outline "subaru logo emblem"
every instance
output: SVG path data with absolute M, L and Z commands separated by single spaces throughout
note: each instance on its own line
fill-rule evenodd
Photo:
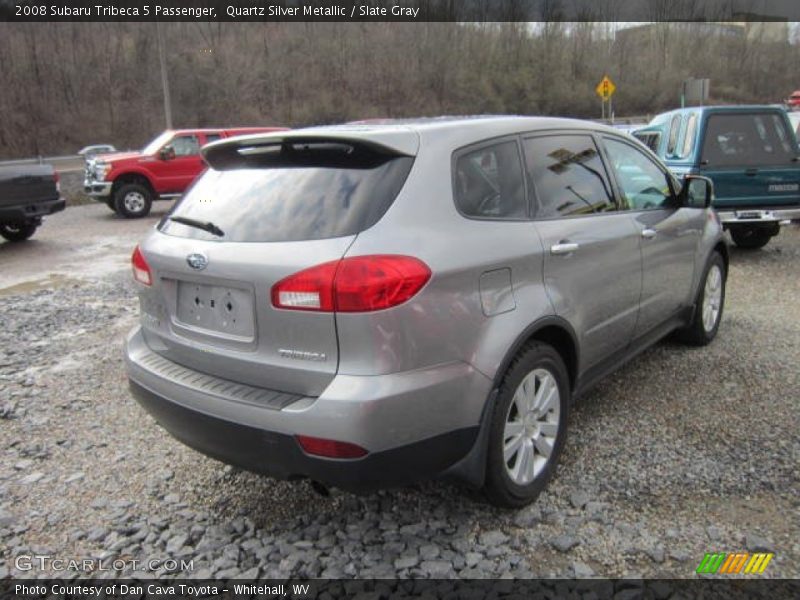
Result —
M 199 270 L 204 270 L 208 263 L 207 257 L 202 254 L 198 253 L 192 253 L 187 256 L 186 260 L 188 264 L 192 269 Z

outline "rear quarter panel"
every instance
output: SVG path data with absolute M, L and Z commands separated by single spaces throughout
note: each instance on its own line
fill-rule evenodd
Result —
M 501 362 L 522 331 L 539 317 L 554 313 L 542 284 L 543 256 L 541 242 L 531 221 L 512 222 L 469 219 L 458 213 L 454 204 L 451 176 L 451 159 L 454 148 L 447 140 L 429 140 L 423 144 L 404 188 L 385 216 L 376 225 L 359 234 L 347 256 L 383 253 L 412 255 L 424 261 L 432 270 L 432 278 L 421 292 L 409 302 L 389 310 L 366 314 L 336 314 L 340 349 L 339 373 L 344 374 L 374 375 L 417 369 L 454 361 L 468 363 L 487 377 L 493 378 Z M 510 289 L 503 289 L 508 278 L 496 271 L 510 270 Z

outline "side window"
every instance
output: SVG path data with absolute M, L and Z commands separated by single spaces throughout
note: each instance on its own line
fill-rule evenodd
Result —
M 172 140 L 171 145 L 174 148 L 176 156 L 190 156 L 199 154 L 200 149 L 200 145 L 197 137 L 193 135 L 177 136 Z
M 636 132 L 632 135 L 643 144 L 655 153 L 658 153 L 661 138 L 661 134 L 657 132 Z
M 524 139 L 524 147 L 527 172 L 533 184 L 538 202 L 536 218 L 553 218 L 612 211 L 616 210 L 603 164 L 592 137 L 585 135 L 558 135 Z
M 697 113 L 691 113 L 688 119 L 682 147 L 680 154 L 680 158 L 685 158 L 689 156 L 693 150 L 697 129 L 698 118 Z
M 672 118 L 671 122 L 666 152 L 667 156 L 673 156 L 675 153 L 677 148 L 682 119 L 681 115 L 677 114 Z
M 627 208 L 631 210 L 642 210 L 665 207 L 670 205 L 672 197 L 668 176 L 657 165 L 638 149 L 627 143 L 610 138 L 604 138 L 605 146 L 613 168 Z
M 525 198 L 523 174 L 517 141 L 505 141 L 468 152 L 459 156 L 456 161 L 454 177 L 455 198 L 458 209 L 466 216 L 471 217 L 495 219 L 521 219 L 527 217 L 527 203 Z

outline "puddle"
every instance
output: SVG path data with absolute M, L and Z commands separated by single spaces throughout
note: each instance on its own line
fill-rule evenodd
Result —
M 41 290 L 55 289 L 67 286 L 73 284 L 80 284 L 82 280 L 60 274 L 51 274 L 44 278 L 23 282 L 5 287 L 0 288 L 0 297 L 29 293 Z

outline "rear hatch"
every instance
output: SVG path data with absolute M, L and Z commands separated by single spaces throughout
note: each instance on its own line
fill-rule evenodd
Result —
M 406 180 L 413 160 L 401 147 L 356 138 L 297 135 L 298 133 L 218 142 L 203 149 L 211 168 L 199 179 L 140 248 L 151 272 L 152 286 L 141 286 L 142 326 L 150 349 L 181 365 L 228 380 L 290 393 L 319 396 L 339 368 L 335 315 L 331 312 L 277 309 L 272 304 L 271 291 L 275 283 L 302 270 L 342 258 L 359 232 L 373 225 L 386 212 Z
M 25 204 L 33 204 L 55 200 L 59 197 L 54 170 L 51 165 L 30 164 L 16 166 L 0 167 L 0 206 L 13 206 Z
M 715 182 L 715 208 L 765 208 L 800 204 L 800 164 L 797 160 L 799 154 L 795 137 L 790 129 L 784 112 L 776 109 L 709 113 L 706 118 L 702 142 L 699 173 L 709 177 Z

